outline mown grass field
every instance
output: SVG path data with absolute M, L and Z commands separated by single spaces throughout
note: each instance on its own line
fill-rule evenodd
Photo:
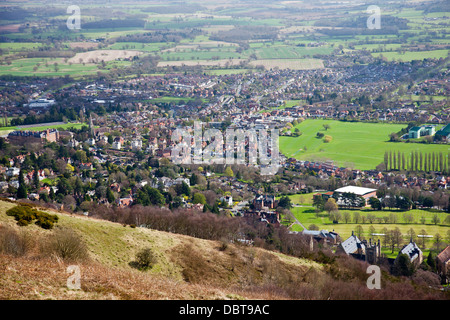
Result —
M 71 128 L 77 129 L 81 129 L 84 126 L 88 127 L 88 123 L 64 123 L 66 124 L 50 125 L 46 125 L 40 126 L 38 125 L 30 127 L 19 127 L 21 126 L 15 127 L 19 130 L 39 131 L 47 129 L 58 129 L 67 130 Z
M 62 58 L 51 59 L 49 58 L 27 58 L 25 59 L 20 59 L 14 60 L 9 64 L 0 65 L 0 75 L 25 76 L 59 76 L 70 75 L 76 77 L 83 75 L 94 74 L 99 70 L 96 65 L 90 64 L 66 64 Z M 57 68 L 55 70 L 55 63 L 57 64 Z
M 300 160 L 321 161 L 332 160 L 336 165 L 351 167 L 363 170 L 374 169 L 378 165 L 383 162 L 385 151 L 397 151 L 404 152 L 406 157 L 415 150 L 425 153 L 430 152 L 442 152 L 445 154 L 450 151 L 450 147 L 448 145 L 389 142 L 389 134 L 393 132 L 397 132 L 406 126 L 402 124 L 370 123 L 354 122 L 346 122 L 334 120 L 318 120 L 308 119 L 297 125 L 292 131 L 297 128 L 302 132 L 302 136 L 296 137 L 280 136 L 280 151 L 288 157 L 292 157 Z M 332 142 L 326 143 L 321 139 L 316 137 L 317 132 L 323 133 L 332 137 Z M 322 125 L 327 124 L 331 127 L 326 131 Z
M 372 53 L 373 57 L 378 57 L 382 55 L 384 57 L 389 61 L 397 60 L 405 61 L 403 62 L 408 62 L 413 60 L 434 59 L 447 58 L 449 51 L 447 50 L 435 50 L 431 51 L 409 51 L 411 52 L 405 51 L 404 53 L 400 52 L 382 52 Z

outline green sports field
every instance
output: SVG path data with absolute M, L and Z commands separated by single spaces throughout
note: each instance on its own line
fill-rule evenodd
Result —
M 445 154 L 450 151 L 450 146 L 433 144 L 389 142 L 389 133 L 396 132 L 407 126 L 403 124 L 370 123 L 354 122 L 346 122 L 334 120 L 318 120 L 308 119 L 294 127 L 299 129 L 302 135 L 297 137 L 280 136 L 280 150 L 285 156 L 295 158 L 300 160 L 321 161 L 333 160 L 337 166 L 347 166 L 362 170 L 375 169 L 376 166 L 383 162 L 385 151 L 397 151 L 404 152 L 406 157 L 412 152 L 417 150 L 424 153 L 431 152 L 441 152 Z M 323 138 L 316 138 L 317 131 L 332 136 L 332 141 L 328 143 L 324 143 Z M 322 125 L 327 124 L 331 127 L 326 131 Z

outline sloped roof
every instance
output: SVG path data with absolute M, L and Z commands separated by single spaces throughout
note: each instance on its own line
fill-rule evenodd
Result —
M 410 131 L 420 131 L 421 129 L 421 127 L 415 126 L 417 127 L 413 127 L 408 131 L 412 132 Z
M 413 242 L 411 241 L 410 243 L 406 245 L 401 249 L 400 254 L 404 254 L 408 255 L 411 261 L 412 261 L 418 257 L 421 252 L 421 251 L 417 245 Z
M 437 259 L 438 259 L 444 263 L 450 260 L 450 246 L 447 246 L 442 252 L 437 255 Z
M 447 124 L 447 125 L 438 131 L 437 130 L 436 134 L 441 135 L 446 135 L 450 134 L 450 124 Z
M 350 254 L 354 253 L 360 248 L 361 248 L 365 249 L 365 245 L 359 240 L 357 236 L 353 235 L 347 239 L 343 242 L 342 241 L 341 245 L 344 250 L 346 254 Z

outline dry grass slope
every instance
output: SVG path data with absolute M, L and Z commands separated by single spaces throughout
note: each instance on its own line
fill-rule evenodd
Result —
M 320 264 L 306 260 L 293 258 L 261 249 L 200 239 L 148 229 L 134 228 L 110 222 L 57 212 L 59 218 L 58 227 L 68 228 L 76 232 L 87 246 L 90 259 L 86 261 L 71 262 L 52 256 L 44 256 L 39 250 L 39 244 L 48 240 L 55 234 L 56 230 L 44 230 L 34 225 L 18 227 L 12 217 L 6 216 L 5 211 L 15 205 L 12 203 L 0 201 L 0 232 L 8 227 L 15 229 L 20 234 L 24 233 L 33 239 L 33 247 L 23 256 L 13 256 L 0 253 L 0 272 L 2 276 L 0 280 L 0 299 L 246 299 L 286 299 L 285 293 L 274 290 L 256 290 L 261 286 L 269 286 L 274 283 L 284 283 L 307 280 L 313 268 L 316 275 L 322 273 Z M 151 270 L 144 272 L 131 268 L 129 264 L 139 250 L 146 247 L 151 248 L 157 258 L 157 263 Z M 79 265 L 81 272 L 81 290 L 68 290 L 66 281 L 70 275 L 66 270 L 70 264 Z

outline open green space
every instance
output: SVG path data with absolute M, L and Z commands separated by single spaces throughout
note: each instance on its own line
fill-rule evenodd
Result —
M 88 124 L 86 123 L 64 123 L 66 124 L 48 125 L 43 125 L 41 126 L 37 124 L 36 126 L 30 127 L 19 127 L 21 126 L 16 127 L 18 131 L 19 130 L 39 131 L 49 129 L 58 129 L 67 130 L 71 128 L 77 129 L 81 129 L 84 126 L 88 126 Z
M 337 232 L 341 237 L 344 240 L 351 236 L 352 232 L 356 232 L 358 226 L 362 226 L 361 238 L 366 239 L 380 240 L 383 246 L 385 241 L 383 234 L 387 231 L 398 228 L 402 234 L 403 238 L 403 243 L 407 243 L 409 240 L 408 232 L 413 229 L 416 236 L 425 234 L 433 237 L 424 239 L 420 238 L 413 239 L 420 245 L 424 242 L 426 247 L 431 247 L 434 243 L 436 234 L 438 234 L 443 238 L 444 242 L 450 229 L 449 225 L 444 222 L 449 213 L 442 212 L 436 212 L 432 210 L 412 210 L 405 212 L 412 214 L 414 218 L 413 223 L 406 223 L 403 218 L 404 211 L 386 211 L 360 210 L 339 210 L 342 216 L 347 211 L 350 215 L 350 221 L 347 223 L 341 220 L 339 223 L 333 223 L 326 212 L 317 213 L 314 207 L 303 206 L 291 208 L 291 211 L 297 220 L 307 228 L 314 224 L 320 230 L 327 230 Z M 353 218 L 356 211 L 362 216 L 367 216 L 369 213 L 378 217 L 387 216 L 392 214 L 396 215 L 398 219 L 396 223 L 369 223 L 368 220 L 355 223 Z M 292 231 L 303 231 L 303 229 L 299 224 L 294 224 L 290 227 Z M 436 213 L 441 221 L 436 224 L 433 223 L 432 218 Z M 284 224 L 291 225 L 293 220 L 288 221 L 284 219 Z M 391 254 L 390 250 L 386 248 L 386 254 Z M 425 219 L 425 224 L 420 220 L 423 216 Z M 398 252 L 395 250 L 394 258 Z M 374 236 L 372 233 L 379 234 Z
M 14 60 L 10 64 L 6 63 L 0 65 L 0 75 L 25 76 L 62 76 L 66 75 L 77 76 L 92 74 L 94 74 L 99 70 L 96 64 L 71 64 L 65 63 L 63 59 L 59 58 L 54 59 L 46 58 L 27 58 Z
M 376 57 L 382 56 L 389 61 L 396 60 L 400 60 L 406 62 L 415 60 L 434 59 L 447 58 L 449 51 L 447 50 L 433 50 L 431 51 L 410 51 L 398 52 L 394 51 L 392 52 L 382 52 L 372 53 L 373 56 Z
M 319 161 L 333 161 L 336 165 L 341 166 L 351 167 L 363 170 L 373 169 L 384 161 L 384 155 L 386 151 L 399 151 L 404 153 L 407 157 L 411 152 L 418 151 L 425 153 L 430 152 L 442 152 L 445 154 L 450 151 L 449 145 L 436 144 L 432 144 L 393 142 L 389 142 L 389 134 L 399 131 L 407 125 L 401 124 L 377 123 L 349 122 L 334 120 L 317 120 L 309 119 L 300 123 L 291 130 L 298 128 L 302 134 L 298 137 L 280 136 L 280 151 L 286 156 L 295 158 L 300 160 Z M 332 141 L 327 143 L 321 138 L 317 138 L 316 133 L 319 132 L 332 137 Z M 330 125 L 329 129 L 325 131 L 324 124 Z

